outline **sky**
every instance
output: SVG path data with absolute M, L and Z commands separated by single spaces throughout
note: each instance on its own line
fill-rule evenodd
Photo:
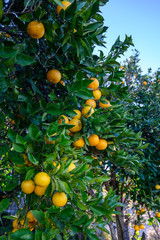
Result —
M 125 39 L 125 34 L 132 35 L 133 41 L 135 47 L 140 53 L 140 57 L 141 61 L 139 63 L 142 69 L 144 74 L 147 73 L 147 69 L 151 67 L 153 72 L 157 70 L 160 66 L 160 0 L 110 0 L 107 4 L 101 8 L 102 13 L 105 20 L 105 26 L 109 27 L 106 34 L 107 48 L 103 48 L 103 52 L 106 54 L 108 53 L 112 45 L 116 40 L 119 35 L 122 41 Z M 130 56 L 131 56 L 133 47 L 131 47 L 125 56 L 119 61 L 123 62 L 123 60 Z

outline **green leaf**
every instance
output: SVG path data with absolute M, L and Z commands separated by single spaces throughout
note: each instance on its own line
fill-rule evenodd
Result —
M 76 92 L 75 95 L 85 100 L 90 99 L 94 99 L 92 91 L 90 91 L 87 89 L 80 89 L 79 92 Z
M 64 7 L 64 5 L 63 5 L 61 0 L 48 0 L 51 2 L 55 2 L 56 4 L 62 6 L 60 7 Z
M 24 146 L 21 144 L 13 143 L 13 145 L 12 145 L 14 150 L 17 152 L 21 153 L 24 152 Z
M 16 137 L 16 143 L 24 145 L 26 144 L 26 140 L 24 138 L 17 134 Z
M 16 59 L 16 61 L 15 62 L 20 65 L 23 66 L 30 65 L 34 63 L 35 61 L 33 58 L 27 55 L 23 54 L 17 54 Z
M 35 170 L 36 169 L 31 169 L 27 171 L 25 178 L 25 180 L 29 180 L 33 177 Z
M 45 222 L 45 215 L 43 211 L 41 209 L 40 211 L 36 210 L 31 210 L 31 212 L 39 223 L 44 224 Z
M 10 200 L 6 198 L 0 201 L 0 213 L 1 213 L 9 207 L 10 201 Z
M 24 159 L 21 153 L 20 155 L 19 153 L 14 151 L 10 151 L 8 155 L 9 160 L 14 163 L 19 165 L 23 165 L 24 163 Z
M 98 216 L 105 216 L 103 215 L 107 216 L 109 214 L 109 210 L 108 212 L 104 207 L 98 206 L 91 206 L 90 209 Z
M 36 165 L 38 165 L 39 161 L 32 155 L 34 154 L 28 153 L 28 158 L 30 162 Z
M 29 136 L 30 136 L 32 140 L 33 138 L 33 140 L 38 138 L 40 134 L 40 132 L 38 128 L 35 124 L 31 124 L 29 127 L 28 132 L 29 132 Z
M 20 229 L 11 234 L 11 239 L 22 240 L 33 240 L 34 239 L 34 235 L 33 232 L 32 232 L 28 229 Z
M 11 129 L 9 129 L 8 132 L 7 137 L 8 135 L 8 137 L 12 142 L 16 140 L 16 135 L 17 135 L 15 131 Z
M 0 58 L 11 58 L 16 56 L 18 52 L 17 50 L 10 47 L 4 46 L 6 47 L 0 47 Z

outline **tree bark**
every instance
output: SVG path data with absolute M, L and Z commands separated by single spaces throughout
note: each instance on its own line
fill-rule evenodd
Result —
M 116 210 L 122 213 L 120 214 L 122 215 L 116 215 L 116 220 L 117 230 L 118 240 L 130 240 L 129 236 L 128 225 L 124 220 L 123 209 L 123 208 L 118 207 Z
M 111 221 L 109 224 L 110 231 L 112 239 L 113 240 L 117 240 L 116 227 L 115 225 L 114 227 L 114 222 Z

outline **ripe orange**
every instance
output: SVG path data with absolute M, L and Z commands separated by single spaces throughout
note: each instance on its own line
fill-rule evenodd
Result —
M 25 161 L 25 164 L 29 165 L 27 166 L 32 166 L 33 165 L 28 159 L 27 155 L 26 154 L 22 154 Z
M 12 223 L 13 228 L 14 228 L 18 229 L 19 227 L 18 223 L 18 219 L 19 218 L 15 219 L 14 220 Z
M 78 148 L 80 148 L 84 146 L 85 145 L 85 141 L 84 141 L 83 137 L 79 139 L 73 143 L 74 146 Z
M 63 124 L 61 123 L 65 124 L 68 124 L 69 123 L 69 119 L 64 115 L 61 115 L 58 120 L 58 124 Z
M 43 196 L 45 193 L 47 186 L 43 187 L 40 186 L 36 186 L 34 190 L 35 194 L 39 196 Z
M 47 80 L 52 83 L 56 84 L 57 83 L 61 80 L 61 74 L 58 70 L 54 69 L 52 69 L 48 71 L 47 74 Z
M 43 172 L 40 172 L 36 174 L 34 180 L 35 184 L 39 186 L 43 187 L 47 186 L 46 187 L 50 184 L 50 180 L 51 180 L 49 175 L 47 173 Z
M 96 102 L 92 99 L 88 99 L 85 103 L 85 104 L 94 108 L 96 107 Z M 96 90 L 95 89 L 95 91 L 96 91 Z
M 112 106 L 108 100 L 105 100 L 106 104 L 105 104 L 101 102 L 99 102 L 99 107 L 103 108 L 101 109 L 108 108 L 111 106 Z
M 88 86 L 87 88 L 92 88 L 90 89 L 96 90 L 99 86 L 99 81 L 95 78 L 91 78 L 89 79 L 93 80 Z
M 99 139 L 98 135 L 94 134 L 93 135 L 92 133 L 88 139 L 90 144 L 90 146 L 95 146 L 99 143 Z
M 99 100 L 101 97 L 101 91 L 97 89 L 98 90 L 93 90 L 93 96 L 95 97 L 94 100 Z
M 155 185 L 156 190 L 160 190 L 160 185 L 156 184 L 158 185 Z
M 148 84 L 147 83 L 146 81 L 143 81 L 143 84 L 144 86 Z
M 10 35 L 6 33 L 5 36 L 6 38 L 10 38 L 11 36 Z
M 39 39 L 43 37 L 45 33 L 45 29 L 43 24 L 41 22 L 35 21 L 33 21 L 29 23 L 27 27 L 27 32 L 30 36 L 31 37 L 35 39 Z
M 77 115 L 71 118 L 77 119 L 81 119 L 81 115 L 82 115 L 80 111 L 76 109 L 74 111 Z
M 139 227 L 139 229 L 144 229 L 145 228 L 143 224 L 140 224 Z
M 159 219 L 160 217 L 160 212 L 157 212 L 156 215 Z
M 72 118 L 74 119 L 70 120 L 69 124 L 74 125 L 76 125 L 69 130 L 72 132 L 77 132 L 81 130 L 82 128 L 82 122 L 78 119 Z
M 64 12 L 71 4 L 70 2 L 66 1 L 62 1 L 62 3 L 64 7 L 62 7 L 59 5 L 58 5 L 56 10 L 58 15 L 59 13 L 60 15 L 60 13 L 63 8 Z
M 57 166 L 58 161 L 57 164 L 54 160 L 53 162 L 53 165 L 59 170 L 61 166 L 61 164 L 58 164 Z
M 76 165 L 75 164 L 71 162 L 71 164 L 69 165 L 67 173 L 69 173 L 71 171 L 75 168 L 76 168 Z
M 94 110 L 91 106 L 87 106 L 83 108 L 82 111 L 82 115 L 86 118 L 90 117 L 94 112 Z
M 146 211 L 143 207 L 140 211 L 142 213 Z
M 14 228 L 12 231 L 12 233 L 13 233 L 18 230 L 20 230 L 18 228 Z
M 25 216 L 28 218 L 28 222 L 32 222 L 37 221 L 34 216 L 31 212 L 32 211 L 28 211 L 27 215 Z
M 99 143 L 95 146 L 97 150 L 105 150 L 107 148 L 107 144 L 108 145 L 106 140 L 104 139 L 99 139 Z
M 134 226 L 135 231 L 139 231 L 139 226 L 137 225 Z
M 67 195 L 63 192 L 58 192 L 54 193 L 54 194 L 52 198 L 52 201 L 55 206 L 60 207 L 64 207 L 62 206 L 66 205 L 67 201 Z
M 31 180 L 24 180 L 21 185 L 21 188 L 23 192 L 27 194 L 31 194 L 34 190 L 35 189 L 35 185 L 33 181 Z

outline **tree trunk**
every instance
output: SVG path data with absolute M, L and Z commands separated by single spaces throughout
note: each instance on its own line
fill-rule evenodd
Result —
M 123 209 L 119 207 L 116 210 L 120 212 L 121 212 L 122 215 L 116 215 L 116 220 L 117 230 L 118 240 L 130 240 L 129 236 L 128 225 L 124 220 Z
M 116 227 L 115 225 L 114 227 L 114 222 L 111 221 L 109 224 L 110 231 L 112 239 L 113 240 L 117 240 Z

